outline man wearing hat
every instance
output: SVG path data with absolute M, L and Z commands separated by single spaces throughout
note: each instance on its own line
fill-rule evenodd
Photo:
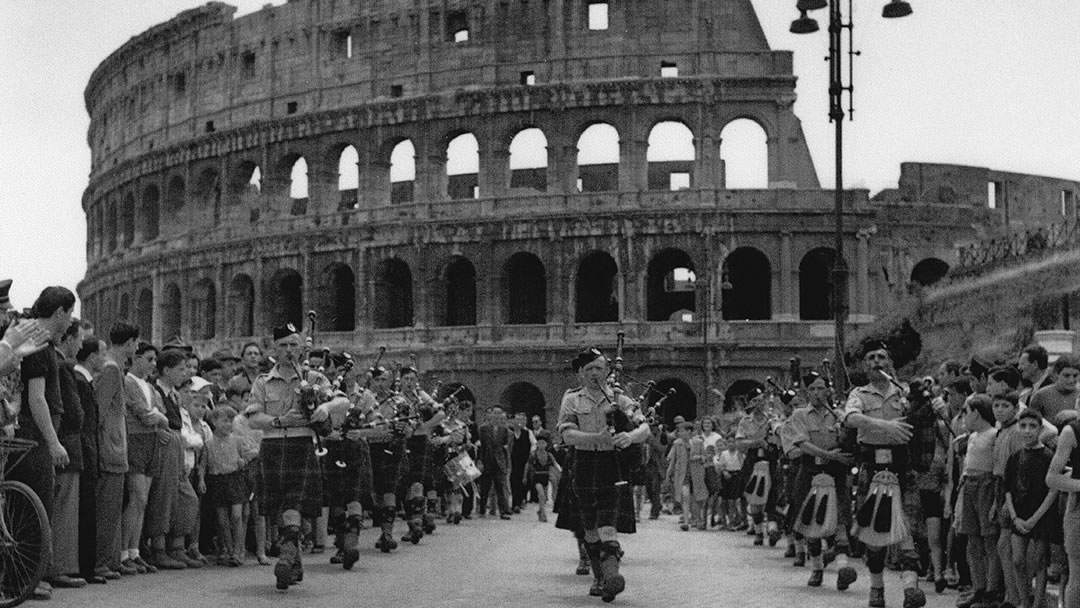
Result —
M 317 372 L 300 370 L 304 341 L 295 327 L 291 323 L 274 328 L 273 335 L 277 361 L 272 369 L 255 380 L 251 393 L 252 402 L 245 412 L 251 428 L 264 432 L 261 452 L 264 482 L 262 501 L 267 517 L 278 519 L 281 554 L 274 570 L 278 589 L 283 591 L 303 578 L 299 544 L 301 517 L 317 518 L 321 513 L 322 481 L 314 445 L 316 435 L 310 423 L 326 421 L 331 407 L 347 406 L 347 399 L 342 395 L 336 395 L 330 400 L 319 405 L 309 415 L 300 399 L 301 388 L 313 387 L 326 394 L 332 390 L 326 377 Z
M 891 355 L 886 345 L 880 342 L 867 342 L 862 350 L 863 367 L 869 381 L 867 385 L 854 388 L 849 395 L 843 416 L 844 424 L 857 430 L 860 466 L 857 493 L 857 506 L 861 509 L 869 500 L 872 478 L 876 482 L 878 473 L 884 471 L 892 473 L 899 483 L 904 518 L 908 529 L 922 521 L 918 506 L 918 494 L 913 491 L 913 475 L 908 463 L 907 445 L 913 435 L 913 426 L 904 420 L 909 407 L 905 397 L 891 379 L 892 367 Z M 925 595 L 917 586 L 917 557 L 914 553 L 914 546 L 910 532 L 900 544 L 903 555 L 904 608 L 919 608 L 926 603 Z M 869 603 L 870 608 L 885 606 L 883 570 L 888 546 L 871 546 L 866 549 L 866 559 L 871 581 Z M 891 505 L 898 509 L 902 505 Z

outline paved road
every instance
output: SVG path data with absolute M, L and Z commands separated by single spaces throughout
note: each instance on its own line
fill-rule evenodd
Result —
M 604 605 L 599 599 L 586 596 L 591 577 L 575 576 L 576 547 L 570 534 L 539 522 L 532 513 L 515 516 L 512 522 L 489 518 L 462 522 L 461 526 L 443 526 L 416 546 L 405 544 L 389 556 L 374 550 L 375 530 L 363 530 L 361 559 L 351 572 L 328 564 L 328 555 L 305 556 L 305 581 L 284 593 L 274 590 L 272 568 L 250 562 L 241 568 L 207 568 L 197 571 L 168 572 L 131 577 L 79 590 L 56 590 L 49 606 L 77 606 L 81 608 L 216 608 L 220 606 L 349 608 L 409 606 L 451 608 L 498 606 L 521 606 L 530 608 Z M 837 608 L 866 606 L 868 582 L 862 564 L 856 564 L 861 579 L 847 592 L 835 591 L 835 564 L 826 573 L 826 586 L 809 590 L 805 585 L 808 569 L 792 567 L 779 548 L 752 547 L 750 536 L 731 532 L 680 532 L 674 517 L 664 516 L 659 521 L 643 522 L 639 534 L 624 537 L 626 557 L 621 568 L 627 578 L 627 589 L 612 605 L 655 608 L 667 606 L 698 607 L 777 608 L 782 607 Z M 898 574 L 886 573 L 888 606 L 900 608 L 902 598 Z M 954 606 L 955 591 L 938 597 L 930 587 L 928 608 Z

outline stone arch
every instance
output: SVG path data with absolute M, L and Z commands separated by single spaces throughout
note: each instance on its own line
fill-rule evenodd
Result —
M 691 129 L 682 121 L 666 120 L 655 124 L 650 131 L 648 138 L 647 162 L 648 166 L 648 190 L 678 190 L 692 187 L 694 183 L 693 171 L 696 157 L 694 135 Z
M 619 305 L 616 282 L 618 271 L 618 267 L 614 259 L 606 252 L 594 251 L 583 258 L 579 265 L 576 280 L 576 295 L 575 320 L 582 323 L 597 322 L 611 322 L 619 320 Z
M 163 298 L 160 309 L 162 320 L 162 341 L 166 341 L 174 337 L 180 336 L 182 331 L 182 302 L 180 288 L 174 283 L 168 283 L 163 290 Z
M 676 320 L 671 317 L 684 311 L 696 312 L 696 277 L 693 261 L 687 253 L 678 249 L 663 249 L 649 261 L 647 277 L 647 320 L 652 321 Z
M 167 214 L 174 215 L 181 211 L 185 205 L 186 195 L 184 178 L 179 175 L 174 175 L 167 181 L 165 200 L 165 207 Z
M 442 324 L 448 326 L 467 326 L 476 325 L 477 313 L 476 306 L 477 302 L 476 275 L 475 267 L 466 257 L 456 256 L 447 264 L 443 277 L 445 284 L 445 312 Z
M 675 416 L 682 416 L 688 421 L 697 419 L 697 396 L 688 383 L 681 379 L 672 377 L 668 377 L 657 381 L 652 391 L 648 391 L 645 401 L 645 409 L 653 407 L 662 396 L 668 395 L 661 406 L 658 417 L 663 420 L 665 426 L 672 427 Z M 675 389 L 675 393 L 668 396 L 670 389 Z
M 229 332 L 232 337 L 242 337 L 254 335 L 254 283 L 251 277 L 246 274 L 238 274 L 233 277 L 229 288 L 228 303 L 229 317 L 231 326 Z
M 207 167 L 198 173 L 194 194 L 197 205 L 198 214 L 202 215 L 209 212 L 215 225 L 220 221 L 221 209 L 221 198 L 222 192 L 220 174 L 214 167 Z
M 191 296 L 191 309 L 192 329 L 191 334 L 194 339 L 206 340 L 214 338 L 217 334 L 216 321 L 216 286 L 210 278 L 203 278 L 193 285 Z
M 131 312 L 130 295 L 125 292 L 120 295 L 118 309 L 116 318 L 128 322 L 131 318 Z
M 577 141 L 577 190 L 582 192 L 618 191 L 618 174 L 620 155 L 620 142 L 618 130 L 611 124 L 600 122 L 588 125 L 580 134 Z
M 546 136 L 540 128 L 530 127 L 518 131 L 511 140 L 509 148 L 510 187 L 528 189 L 543 192 L 547 190 L 548 144 Z
M 264 297 L 266 304 L 267 318 L 271 327 L 279 326 L 285 323 L 292 323 L 298 328 L 302 328 L 304 319 L 303 302 L 303 279 L 299 272 L 290 268 L 280 268 L 273 273 L 267 282 Z
M 948 264 L 941 259 L 930 257 L 922 260 L 913 267 L 910 278 L 910 282 L 924 287 L 928 287 L 936 283 L 946 276 L 950 268 Z
M 124 197 L 120 206 L 118 219 L 121 238 L 121 246 L 128 247 L 134 243 L 135 237 L 135 200 L 134 193 L 128 192 Z
M 768 146 L 767 130 L 759 120 L 751 117 L 739 117 L 728 122 L 721 131 L 721 144 L 720 153 L 725 172 L 724 183 L 726 189 L 763 189 L 769 187 Z
M 136 305 L 134 318 L 135 324 L 144 340 L 150 341 L 152 339 L 154 310 L 153 293 L 151 289 L 144 288 L 140 290 Z
M 416 149 L 411 139 L 395 139 L 392 146 L 386 146 L 386 152 L 383 156 L 386 160 L 388 168 L 388 178 L 390 190 L 390 203 L 395 204 L 415 201 L 416 162 Z
M 820 247 L 810 251 L 803 257 L 799 267 L 800 320 L 826 320 L 833 319 L 833 269 L 836 257 L 834 248 Z M 842 265 L 847 266 L 845 260 Z
M 250 206 L 255 206 L 262 187 L 262 170 L 258 164 L 250 160 L 241 160 L 232 173 L 232 178 L 230 182 L 230 202 L 235 205 Z
M 474 133 L 466 132 L 455 136 L 447 143 L 446 151 L 447 196 L 452 200 L 479 198 L 479 172 L 480 168 L 479 155 L 479 145 Z
M 529 252 L 517 252 L 507 260 L 504 269 L 505 284 L 504 303 L 504 319 L 506 324 L 542 324 L 547 322 L 547 310 L 546 273 L 544 265 L 539 258 Z
M 413 326 L 413 294 L 412 276 L 408 264 L 397 258 L 381 260 L 376 269 L 374 283 L 373 324 L 376 329 L 408 327 Z
M 294 200 L 299 200 L 308 199 L 310 194 L 309 189 L 309 184 L 310 170 L 307 160 L 302 156 L 296 156 L 289 165 L 288 193 L 290 198 Z
M 738 247 L 727 256 L 722 265 L 722 316 L 724 320 L 734 321 L 741 320 L 767 320 L 772 318 L 771 301 L 771 266 L 767 256 L 758 249 L 750 247 Z
M 106 252 L 112 252 L 117 249 L 118 241 L 118 229 L 117 210 L 115 201 L 110 200 L 106 203 L 105 210 L 105 220 L 103 228 L 105 236 Z
M 533 415 L 538 415 L 546 423 L 546 407 L 543 392 L 532 383 L 522 381 L 511 384 L 500 393 L 500 404 L 509 416 L 521 412 L 525 413 L 530 420 Z
M 156 185 L 150 184 L 143 190 L 140 214 L 141 220 L 140 227 L 141 237 L 143 241 L 149 241 L 155 239 L 159 234 L 160 219 L 159 210 L 160 193 Z
M 347 264 L 335 261 L 324 269 L 324 288 L 321 290 L 324 298 L 322 316 L 322 325 L 326 327 L 331 331 L 353 331 L 355 327 L 355 274 Z
M 356 147 L 350 144 L 341 149 L 336 159 L 338 176 L 337 189 L 341 198 L 339 204 L 339 209 L 352 209 L 356 208 L 359 189 L 359 155 Z

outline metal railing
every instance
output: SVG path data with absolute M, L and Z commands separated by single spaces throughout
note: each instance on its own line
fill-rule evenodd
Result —
M 1075 217 L 1066 221 L 997 237 L 959 249 L 959 263 L 950 273 L 952 280 L 971 278 L 990 271 L 1036 260 L 1054 253 L 1073 249 L 1080 245 L 1080 222 Z

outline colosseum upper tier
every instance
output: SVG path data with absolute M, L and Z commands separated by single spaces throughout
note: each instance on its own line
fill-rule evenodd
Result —
M 382 345 L 390 363 L 416 353 L 421 370 L 447 383 L 465 383 L 483 407 L 497 403 L 551 417 L 570 379 L 565 362 L 584 344 L 611 349 L 623 331 L 627 373 L 679 389 L 669 415 L 711 410 L 711 389 L 779 372 L 791 354 L 818 361 L 832 346 L 830 267 L 833 259 L 833 192 L 821 189 L 796 115 L 791 52 L 771 50 L 749 0 L 439 0 L 294 0 L 237 18 L 234 7 L 216 1 L 183 13 L 132 38 L 99 64 L 85 90 L 93 168 L 82 202 L 88 221 L 88 272 L 79 289 L 85 314 L 103 329 L 125 318 L 159 341 L 179 334 L 205 351 L 268 339 L 271 327 L 287 320 L 308 326 L 308 309 L 316 311 L 315 343 L 354 352 L 365 365 Z M 986 181 L 1005 180 L 986 168 L 904 164 L 899 189 L 871 199 L 863 189 L 845 192 L 845 245 L 851 327 L 871 321 L 913 282 L 933 282 L 954 262 L 956 245 L 1001 222 L 1001 207 L 988 209 Z M 760 149 L 747 149 L 768 171 L 755 188 L 727 188 L 731 171 L 754 161 L 723 142 L 736 122 L 760 132 Z

